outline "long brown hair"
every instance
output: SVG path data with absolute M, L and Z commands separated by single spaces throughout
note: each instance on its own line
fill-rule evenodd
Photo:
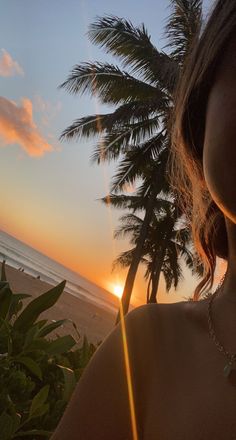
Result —
M 228 259 L 228 242 L 224 216 L 213 200 L 205 182 L 203 171 L 203 151 L 205 128 L 205 120 L 208 97 L 225 48 L 232 35 L 236 35 L 236 0 L 218 0 L 215 4 L 203 29 L 199 29 L 193 40 L 191 47 L 183 65 L 179 81 L 175 90 L 171 124 L 171 149 L 167 167 L 167 177 L 176 197 L 176 202 L 181 208 L 191 229 L 195 249 L 204 268 L 203 278 L 194 291 L 193 300 L 198 300 L 210 283 L 209 290 L 213 284 L 217 256 L 226 260 Z

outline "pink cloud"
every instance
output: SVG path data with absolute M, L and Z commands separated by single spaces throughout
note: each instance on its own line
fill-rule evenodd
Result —
M 0 58 L 0 76 L 7 77 L 13 76 L 16 75 L 24 75 L 24 73 L 23 68 L 19 65 L 17 61 L 13 60 L 11 56 L 5 49 L 1 49 L 2 53 L 2 55 Z
M 46 140 L 40 133 L 37 126 L 33 120 L 33 111 L 31 99 L 23 98 L 21 105 L 17 106 L 15 102 L 0 96 L 0 135 L 5 145 L 16 144 L 20 145 L 23 150 L 30 156 L 35 157 L 41 157 L 46 153 L 54 150 L 53 146 L 49 144 Z

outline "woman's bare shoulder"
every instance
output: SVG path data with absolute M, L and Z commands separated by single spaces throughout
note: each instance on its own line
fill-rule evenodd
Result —
M 137 404 L 138 418 L 140 425 L 138 429 L 142 429 L 144 415 L 146 410 L 145 406 L 148 398 L 148 369 L 154 363 L 153 358 L 165 343 L 167 337 L 173 338 L 173 325 L 176 334 L 180 328 L 178 324 L 186 313 L 182 311 L 189 307 L 184 303 L 172 304 L 146 304 L 138 307 L 129 312 L 119 324 L 114 328 L 97 349 L 86 368 L 76 388 L 70 403 L 54 435 L 52 440 L 78 440 L 88 440 L 96 438 L 96 440 L 128 440 L 133 438 L 130 411 L 129 381 L 132 377 L 134 398 Z
M 165 343 L 166 337 L 175 334 L 176 337 L 180 337 L 184 339 L 189 337 L 192 331 L 193 333 L 204 331 L 203 332 L 207 331 L 208 322 L 207 319 L 207 311 L 208 299 L 203 299 L 198 301 L 182 301 L 174 303 L 153 305 L 149 307 L 149 320 L 153 323 L 152 327 L 161 342 Z
M 141 380 L 139 373 L 140 369 L 135 367 L 144 359 L 144 348 L 146 344 L 144 335 L 148 314 L 148 307 L 141 306 L 129 312 L 125 317 L 123 321 L 118 324 L 97 349 L 87 366 L 81 377 L 63 417 L 55 433 L 51 440 L 88 440 L 92 439 L 101 440 L 130 440 L 133 438 L 130 414 L 129 387 L 129 383 L 128 370 L 132 375 L 134 390 Z M 127 353 L 129 360 L 129 366 L 127 363 Z
M 206 311 L 207 313 L 207 300 L 191 301 L 183 301 L 172 303 L 166 303 L 150 304 L 143 306 L 140 310 L 141 319 L 149 332 L 149 334 L 156 337 L 160 343 L 164 343 L 167 336 L 172 334 L 177 331 L 176 335 L 181 332 L 182 334 L 189 329 L 190 330 L 205 328 L 207 324 Z

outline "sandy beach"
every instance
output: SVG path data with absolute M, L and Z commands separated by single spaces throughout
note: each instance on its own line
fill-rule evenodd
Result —
M 96 305 L 80 299 L 64 291 L 57 303 L 47 311 L 40 315 L 40 319 L 47 318 L 50 322 L 53 320 L 65 319 L 66 318 L 72 320 L 76 325 L 81 337 L 79 338 L 71 322 L 63 324 L 63 328 L 58 329 L 57 333 L 61 335 L 70 334 L 81 344 L 84 333 L 88 338 L 89 342 L 96 343 L 104 339 L 113 329 L 115 324 L 116 314 L 96 306 Z M 13 293 L 27 293 L 32 295 L 32 299 L 52 288 L 52 285 L 35 278 L 32 276 L 26 273 L 16 269 L 6 264 L 6 275 Z

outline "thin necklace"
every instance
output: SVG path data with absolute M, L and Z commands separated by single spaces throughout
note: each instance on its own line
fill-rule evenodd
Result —
M 227 378 L 233 370 L 236 370 L 236 353 L 234 354 L 231 353 L 226 350 L 224 346 L 220 343 L 216 336 L 213 325 L 212 320 L 212 305 L 213 301 L 219 292 L 219 290 L 225 278 L 225 274 L 224 276 L 213 294 L 211 295 L 208 306 L 208 319 L 209 333 L 213 340 L 219 351 L 224 353 L 228 360 L 228 362 L 225 366 L 223 370 L 223 375 Z

